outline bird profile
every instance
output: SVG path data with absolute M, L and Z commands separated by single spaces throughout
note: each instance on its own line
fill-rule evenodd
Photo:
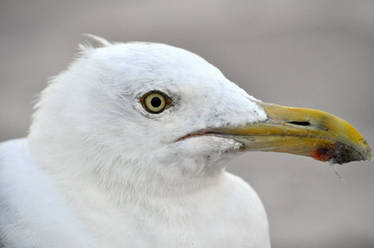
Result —
M 86 35 L 99 45 L 81 44 L 78 58 L 64 71 L 53 79 L 39 97 L 28 137 L 0 143 L 0 241 L 5 248 L 31 247 L 44 248 L 74 247 L 137 248 L 178 247 L 182 248 L 225 247 L 270 248 L 267 216 L 261 201 L 254 190 L 240 178 L 225 171 L 228 161 L 246 151 L 267 151 L 291 153 L 340 164 L 372 158 L 370 148 L 358 131 L 345 121 L 323 111 L 290 107 L 266 103 L 250 95 L 224 76 L 221 71 L 196 54 L 182 49 L 164 44 L 144 42 L 113 43 L 95 35 Z

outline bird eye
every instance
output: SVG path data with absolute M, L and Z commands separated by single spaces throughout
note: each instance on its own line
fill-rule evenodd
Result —
M 142 105 L 146 111 L 151 112 L 149 113 L 157 114 L 162 112 L 171 105 L 172 101 L 167 95 L 159 91 L 151 91 L 142 96 L 140 100 Z

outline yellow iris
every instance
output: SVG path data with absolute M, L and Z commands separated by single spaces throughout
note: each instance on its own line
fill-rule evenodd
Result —
M 164 94 L 163 94 L 159 92 L 148 92 L 142 99 L 142 103 L 144 107 L 148 112 L 153 113 L 160 113 L 166 108 L 167 104 L 167 100 Z

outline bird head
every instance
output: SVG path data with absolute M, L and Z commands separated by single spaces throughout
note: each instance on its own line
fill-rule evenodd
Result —
M 41 164 L 52 164 L 51 161 L 61 161 L 60 171 L 71 170 L 76 174 L 89 173 L 102 173 L 103 178 L 122 178 L 127 172 L 141 177 L 145 174 L 160 175 L 165 178 L 190 177 L 213 173 L 221 170 L 226 160 L 244 151 L 274 151 L 309 156 L 319 160 L 340 163 L 371 159 L 370 148 L 360 134 L 350 124 L 339 118 L 321 111 L 288 107 L 265 103 L 251 96 L 224 76 L 218 69 L 196 54 L 169 45 L 139 42 L 114 44 L 101 40 L 104 45 L 98 48 L 84 47 L 78 59 L 64 72 L 53 79 L 40 98 L 34 118 L 29 137 L 31 147 Z

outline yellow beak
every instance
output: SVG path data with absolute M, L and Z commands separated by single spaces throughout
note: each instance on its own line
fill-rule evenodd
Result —
M 341 164 L 352 161 L 367 160 L 372 160 L 370 148 L 365 140 L 355 128 L 345 121 L 335 116 L 319 110 L 289 107 L 272 104 L 259 103 L 266 111 L 268 118 L 266 121 L 239 127 L 211 129 L 208 133 L 226 136 L 229 136 L 243 144 L 242 150 L 261 151 L 271 151 L 288 153 L 313 157 L 318 160 Z

